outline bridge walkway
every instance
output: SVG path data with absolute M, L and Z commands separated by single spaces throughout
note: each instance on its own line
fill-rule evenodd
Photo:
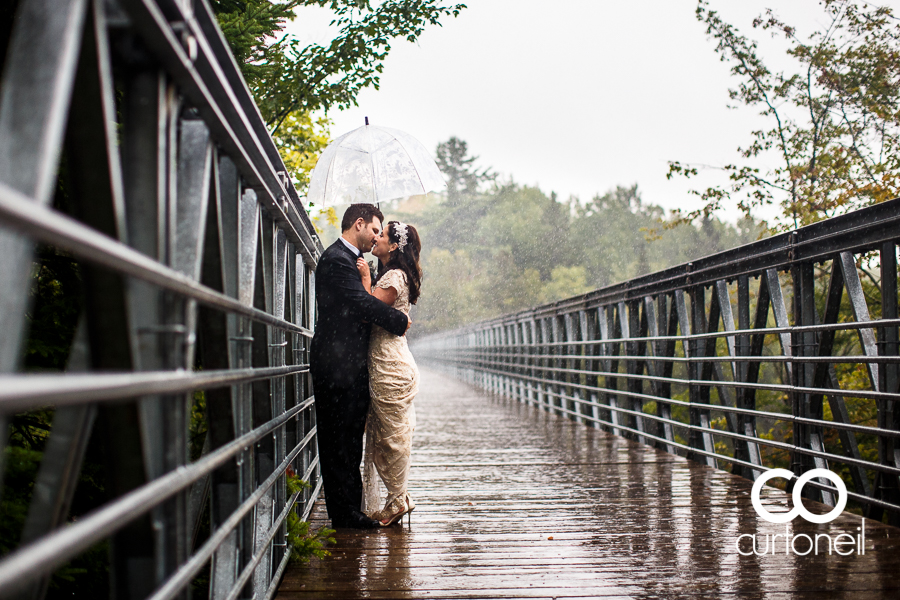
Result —
M 784 535 L 786 526 L 763 522 L 750 505 L 750 481 L 507 399 L 492 397 L 438 372 L 423 369 L 410 489 L 418 505 L 410 524 L 371 532 L 340 530 L 330 558 L 288 568 L 276 598 L 283 600 L 310 598 L 641 598 L 676 597 L 799 598 L 895 598 L 900 596 L 900 529 L 866 520 L 866 554 L 843 556 L 822 552 L 818 555 L 785 554 L 779 537 L 778 554 L 740 556 L 734 544 L 740 534 Z M 846 513 L 831 523 L 817 526 L 798 518 L 788 527 L 792 535 L 858 533 L 861 517 Z M 785 492 L 765 487 L 763 498 L 766 505 L 788 505 Z M 329 524 L 321 501 L 311 516 L 314 527 Z M 803 538 L 795 546 L 800 553 L 806 551 Z M 750 551 L 745 537 L 742 550 Z

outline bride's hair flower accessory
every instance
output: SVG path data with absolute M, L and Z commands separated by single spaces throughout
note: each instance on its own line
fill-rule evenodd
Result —
M 395 222 L 392 227 L 393 232 L 398 239 L 398 248 L 401 252 L 408 242 L 408 229 L 407 225 L 401 222 Z

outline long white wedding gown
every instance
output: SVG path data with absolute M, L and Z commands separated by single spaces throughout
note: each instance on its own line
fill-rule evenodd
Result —
M 416 422 L 413 400 L 418 391 L 419 372 L 408 346 L 406 336 L 394 336 L 377 325 L 373 325 L 370 338 L 368 362 L 371 402 L 367 418 L 363 475 L 364 495 L 362 511 L 375 519 L 383 519 L 402 510 L 409 503 L 414 506 L 408 494 L 407 483 L 409 473 L 412 436 Z M 402 270 L 394 269 L 382 275 L 375 288 L 394 288 L 398 293 L 392 307 L 410 315 L 409 290 L 406 274 Z M 382 507 L 379 475 L 388 494 Z

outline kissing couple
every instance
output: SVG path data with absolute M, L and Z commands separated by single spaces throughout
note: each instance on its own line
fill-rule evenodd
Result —
M 309 358 L 316 412 L 319 455 L 327 511 L 334 528 L 366 529 L 392 525 L 416 508 L 407 490 L 415 415 L 413 400 L 418 391 L 419 373 L 404 336 L 411 324 L 409 317 L 410 306 L 418 301 L 422 276 L 419 260 L 421 243 L 415 227 L 396 221 L 385 222 L 379 207 L 371 204 L 351 204 L 341 220 L 342 236 L 321 255 L 315 273 L 317 319 Z M 369 267 L 361 255 L 368 250 L 378 259 L 378 272 L 373 284 Z M 379 476 L 388 494 L 381 506 Z M 364 478 L 360 471 L 364 433 L 365 443 Z

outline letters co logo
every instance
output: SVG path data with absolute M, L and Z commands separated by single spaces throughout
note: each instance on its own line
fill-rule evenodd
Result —
M 848 498 L 846 486 L 839 476 L 830 470 L 818 468 L 810 470 L 799 477 L 793 489 L 792 495 L 794 507 L 789 512 L 770 513 L 763 506 L 760 499 L 761 487 L 771 479 L 780 477 L 789 480 L 795 475 L 787 469 L 778 468 L 765 472 L 754 482 L 751 493 L 752 504 L 760 517 L 769 522 L 778 524 L 792 521 L 799 513 L 806 521 L 819 524 L 831 522 L 841 514 L 846 505 Z M 804 485 L 814 478 L 824 478 L 830 480 L 838 490 L 838 501 L 833 510 L 826 514 L 818 515 L 810 512 L 802 505 L 801 496 Z

